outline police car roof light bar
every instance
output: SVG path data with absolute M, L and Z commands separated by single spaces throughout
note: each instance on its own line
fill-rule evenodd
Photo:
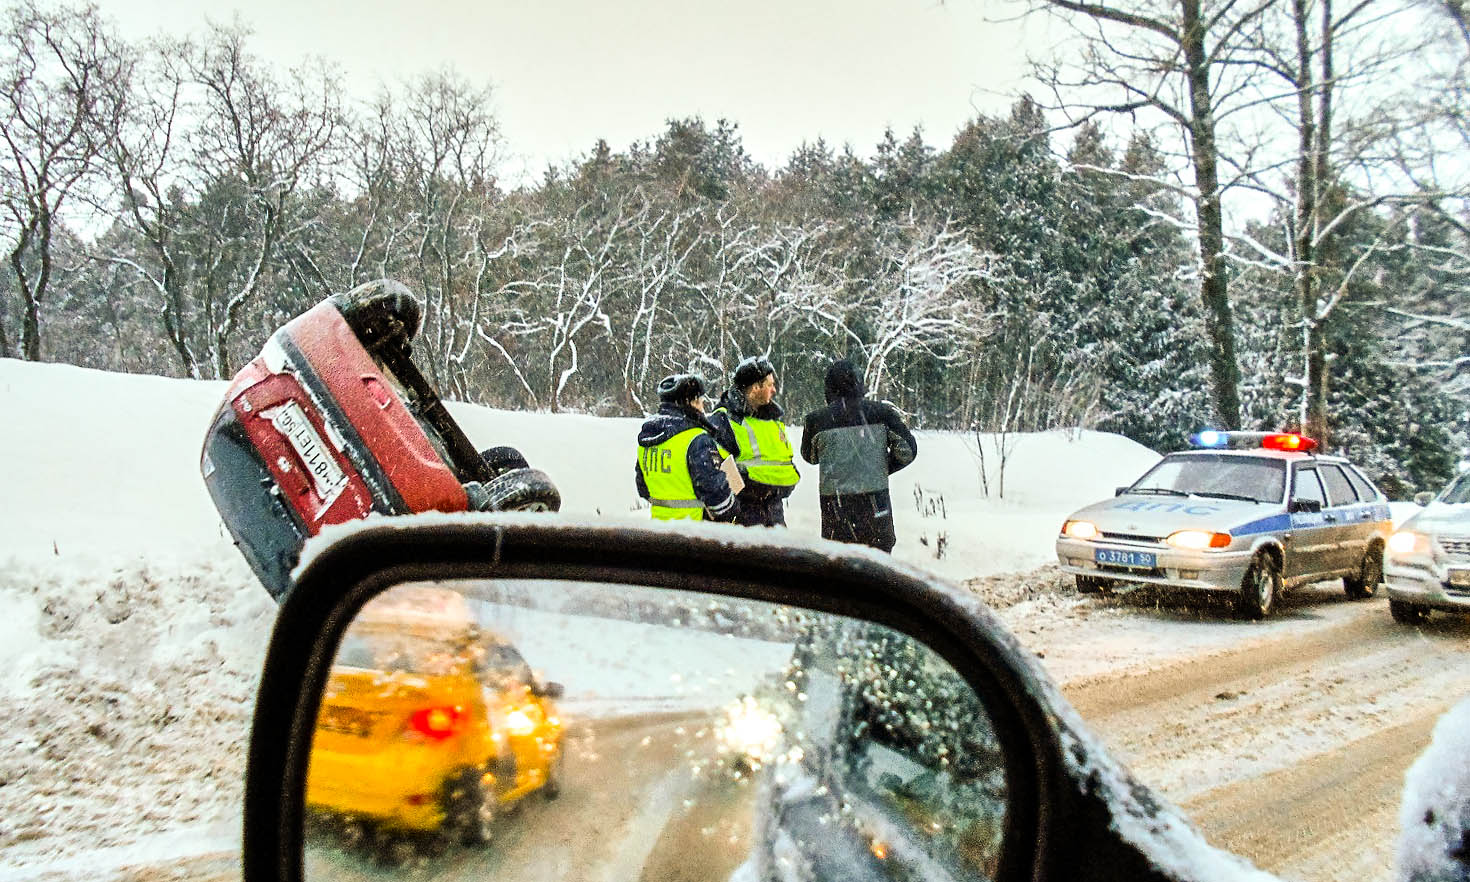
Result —
M 1188 441 L 1192 446 L 1200 448 L 1259 448 L 1293 452 L 1306 452 L 1314 449 L 1318 446 L 1315 440 L 1299 434 L 1253 431 L 1231 431 L 1203 430 L 1189 436 Z

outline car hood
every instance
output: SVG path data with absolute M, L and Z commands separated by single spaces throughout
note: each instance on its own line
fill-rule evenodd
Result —
M 1433 502 L 1424 509 L 1411 517 L 1400 528 L 1426 534 L 1470 536 L 1470 504 L 1463 503 L 1453 504 Z
M 1255 524 L 1264 519 L 1276 516 L 1285 518 L 1280 505 L 1194 496 L 1186 497 L 1163 496 L 1150 494 L 1126 494 L 1092 504 L 1071 515 L 1070 519 L 1085 520 L 1094 524 L 1103 532 L 1137 536 L 1162 537 L 1180 529 L 1195 529 L 1227 532 Z

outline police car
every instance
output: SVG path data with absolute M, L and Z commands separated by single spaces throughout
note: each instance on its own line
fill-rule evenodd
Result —
M 1055 546 L 1062 570 L 1075 576 L 1079 592 L 1098 592 L 1118 583 L 1141 583 L 1236 593 L 1240 612 L 1257 620 L 1270 614 L 1283 589 L 1341 577 L 1349 598 L 1373 596 L 1382 577 L 1384 545 L 1392 531 L 1388 501 L 1358 469 L 1340 457 L 1315 455 L 1316 441 L 1298 434 L 1206 431 L 1190 437 L 1194 450 L 1171 453 L 1130 486 L 1118 488 L 1116 496 L 1076 512 L 1064 522 Z

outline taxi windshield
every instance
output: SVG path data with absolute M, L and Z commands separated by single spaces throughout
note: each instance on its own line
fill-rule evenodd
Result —
M 1279 503 L 1283 498 L 1286 475 L 1285 463 L 1280 460 L 1224 454 L 1189 454 L 1167 456 L 1129 488 L 1130 493 L 1156 493 L 1165 495 L 1194 496 L 1242 500 L 1263 503 Z

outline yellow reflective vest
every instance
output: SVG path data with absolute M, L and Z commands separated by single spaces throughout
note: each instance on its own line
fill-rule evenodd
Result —
M 793 487 L 799 482 L 799 475 L 793 463 L 793 449 L 788 439 L 785 426 L 780 420 L 761 419 L 748 415 L 743 421 L 735 419 L 727 410 L 721 408 L 729 417 L 729 422 L 737 444 L 736 463 L 750 479 L 769 486 Z
M 690 428 L 657 445 L 646 447 L 639 445 L 638 464 L 649 493 L 652 518 L 664 520 L 704 520 L 704 505 L 697 498 L 688 466 L 688 450 L 695 437 L 704 432 L 703 428 Z

